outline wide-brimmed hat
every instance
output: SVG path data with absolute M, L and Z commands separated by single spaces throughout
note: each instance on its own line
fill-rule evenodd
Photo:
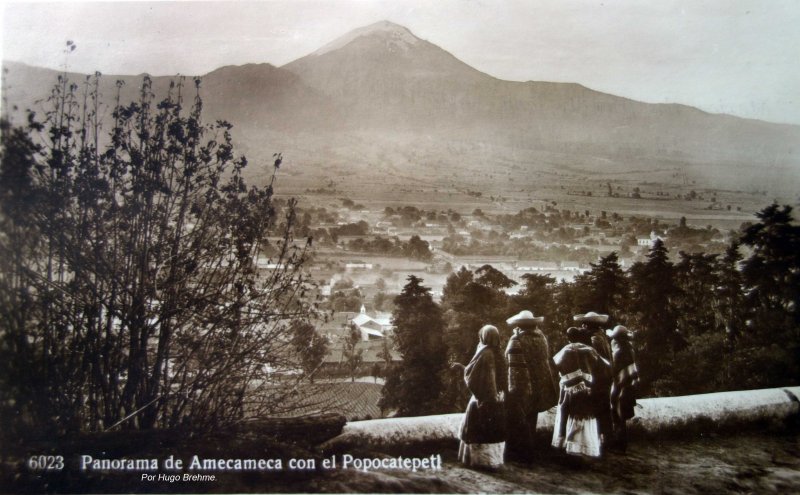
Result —
M 593 311 L 590 311 L 585 314 L 581 315 L 576 315 L 573 317 L 574 321 L 581 323 L 596 323 L 600 324 L 605 323 L 609 320 L 609 315 L 599 314 Z
M 531 326 L 535 325 L 540 324 L 544 321 L 544 317 L 540 316 L 539 317 L 535 317 L 532 312 L 527 310 L 524 310 L 519 313 L 513 316 L 506 320 L 506 323 L 510 326 L 516 326 L 520 327 Z
M 633 332 L 626 327 L 622 325 L 617 325 L 612 329 L 608 329 L 605 331 L 607 336 L 611 339 L 615 339 L 619 337 L 629 338 L 629 339 L 633 337 Z

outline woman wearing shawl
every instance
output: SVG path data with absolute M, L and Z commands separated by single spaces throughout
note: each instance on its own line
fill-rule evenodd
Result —
M 595 377 L 608 372 L 609 364 L 591 347 L 580 342 L 582 331 L 572 326 L 567 332 L 569 343 L 554 356 L 554 363 L 561 377 L 559 402 L 556 414 L 552 446 L 563 449 L 569 454 L 597 457 L 601 456 L 600 441 L 594 396 L 602 391 L 597 388 Z
M 505 387 L 505 365 L 500 347 L 500 336 L 496 327 L 487 324 L 479 330 L 479 342 L 474 357 L 465 368 L 464 375 L 465 382 L 472 395 L 461 428 L 460 435 L 459 460 L 467 466 L 497 469 L 503 464 L 504 446 L 506 438 L 505 413 L 503 399 Z
M 614 432 L 614 446 L 625 452 L 627 445 L 627 434 L 626 421 L 635 415 L 634 409 L 639 383 L 639 373 L 635 360 L 635 356 L 632 341 L 633 333 L 622 325 L 618 325 L 612 330 L 605 331 L 611 340 L 611 347 L 613 354 L 613 364 L 612 368 L 613 382 L 610 393 L 611 409 Z

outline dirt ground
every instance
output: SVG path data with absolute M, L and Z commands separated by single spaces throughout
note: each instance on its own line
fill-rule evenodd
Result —
M 585 462 L 549 451 L 544 452 L 530 465 L 508 464 L 497 472 L 478 471 L 465 468 L 459 464 L 454 449 L 440 451 L 445 461 L 443 470 L 437 473 L 421 474 L 398 474 L 394 472 L 379 472 L 360 474 L 344 471 L 313 487 L 314 491 L 337 492 L 430 492 L 493 493 L 626 493 L 679 494 L 742 493 L 800 493 L 800 437 L 797 433 L 764 435 L 748 433 L 735 436 L 704 437 L 693 439 L 648 441 L 641 439 L 632 442 L 627 453 L 609 453 L 602 459 Z

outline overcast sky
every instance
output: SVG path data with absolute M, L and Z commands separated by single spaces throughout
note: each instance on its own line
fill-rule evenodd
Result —
M 408 27 L 414 34 L 445 49 L 472 66 L 500 79 L 576 82 L 594 89 L 647 102 L 679 102 L 707 110 L 772 121 L 800 124 L 800 1 L 796 0 L 529 0 L 525 1 L 451 0 L 329 0 L 328 1 L 176 2 L 45 3 L 41 2 L 3 3 L 3 59 L 60 69 L 64 63 L 63 48 L 66 40 L 74 40 L 78 49 L 69 56 L 69 70 L 110 74 L 202 75 L 224 65 L 267 62 L 279 66 L 305 55 L 353 29 L 385 19 Z

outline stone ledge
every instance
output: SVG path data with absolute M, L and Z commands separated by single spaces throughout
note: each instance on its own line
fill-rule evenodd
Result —
M 636 417 L 628 422 L 631 434 L 656 435 L 684 431 L 734 428 L 739 426 L 772 424 L 780 425 L 800 414 L 800 387 L 785 387 L 771 389 L 725 392 L 687 396 L 663 398 L 640 399 L 636 408 Z M 406 446 L 422 443 L 455 440 L 463 417 L 462 413 L 431 416 L 381 419 L 346 423 L 342 433 L 321 446 L 326 450 L 336 450 L 358 446 L 374 448 Z M 537 432 L 543 435 L 552 435 L 555 408 L 539 415 Z

